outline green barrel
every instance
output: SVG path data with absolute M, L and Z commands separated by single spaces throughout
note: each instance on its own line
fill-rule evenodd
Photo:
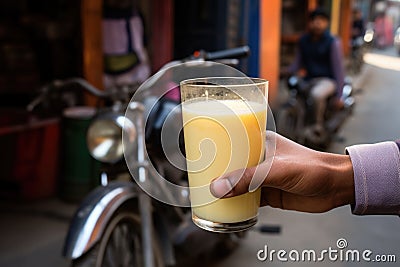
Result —
M 95 187 L 100 184 L 100 163 L 91 157 L 87 148 L 86 141 L 86 133 L 91 120 L 96 112 L 95 108 L 89 107 L 72 107 L 65 110 L 63 114 L 61 148 L 62 153 L 61 160 L 61 174 L 60 193 L 62 198 L 69 201 L 79 201 Z

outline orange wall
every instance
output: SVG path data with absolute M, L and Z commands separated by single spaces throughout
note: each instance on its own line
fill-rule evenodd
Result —
M 269 101 L 273 106 L 276 99 L 279 84 L 280 48 L 281 22 L 281 0 L 261 0 L 260 5 L 260 73 L 260 77 L 269 80 Z

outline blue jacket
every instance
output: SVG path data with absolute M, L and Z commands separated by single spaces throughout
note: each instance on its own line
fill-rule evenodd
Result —
M 336 97 L 341 97 L 344 84 L 344 69 L 342 49 L 340 40 L 329 33 L 327 30 L 323 35 L 321 39 L 317 41 L 313 41 L 309 33 L 304 34 L 300 39 L 298 49 L 295 60 L 288 70 L 291 73 L 296 73 L 301 68 L 305 68 L 307 74 L 306 79 L 310 79 L 320 77 L 327 77 L 335 80 L 337 87 Z
M 299 41 L 299 50 L 302 55 L 302 59 L 303 67 L 306 69 L 307 73 L 306 79 L 311 79 L 321 77 L 328 77 L 334 79 L 334 76 L 331 64 L 330 63 L 331 52 L 331 48 L 334 38 L 330 35 L 328 31 L 325 32 L 319 40 L 315 41 L 312 40 L 312 36 L 308 33 L 302 36 Z

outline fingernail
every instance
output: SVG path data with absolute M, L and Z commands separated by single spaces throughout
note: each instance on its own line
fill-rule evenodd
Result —
M 233 187 L 230 182 L 229 179 L 224 178 L 222 179 L 218 179 L 211 183 L 211 185 L 210 190 L 213 195 L 218 198 L 221 198 L 227 195 L 233 188 Z

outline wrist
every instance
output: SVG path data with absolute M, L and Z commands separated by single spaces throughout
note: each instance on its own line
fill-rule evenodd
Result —
M 326 163 L 329 170 L 329 178 L 331 186 L 331 200 L 333 208 L 356 203 L 355 202 L 354 177 L 353 168 L 350 156 L 346 155 L 332 154 L 327 153 L 325 159 L 325 165 Z

